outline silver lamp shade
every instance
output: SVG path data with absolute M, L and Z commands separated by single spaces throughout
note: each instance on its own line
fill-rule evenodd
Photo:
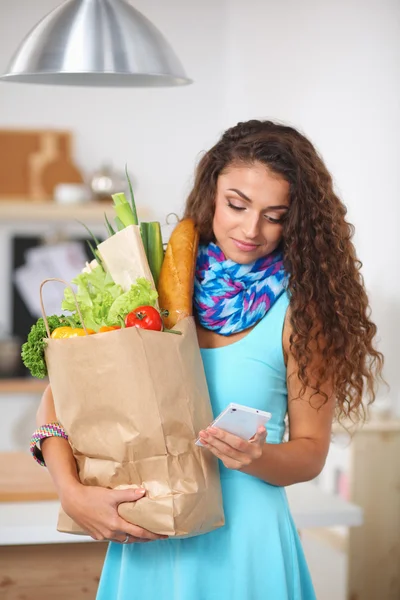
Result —
M 26 37 L 12 60 L 7 73 L 0 77 L 0 81 L 58 85 L 125 87 L 144 87 L 173 86 L 191 83 L 174 51 L 159 30 L 145 17 L 124 0 L 66 0 L 63 4 L 47 15 Z

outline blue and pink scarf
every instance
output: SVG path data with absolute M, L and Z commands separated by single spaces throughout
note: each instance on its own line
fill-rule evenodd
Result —
M 222 335 L 229 335 L 246 329 L 255 325 L 268 311 L 285 290 L 286 276 L 283 266 L 283 258 L 282 251 L 278 250 L 250 264 L 242 265 L 226 258 L 220 248 L 214 243 L 199 246 L 196 268 L 194 287 L 194 307 L 201 325 Z

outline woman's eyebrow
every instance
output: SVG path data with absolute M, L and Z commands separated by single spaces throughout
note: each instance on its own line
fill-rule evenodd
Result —
M 244 194 L 244 193 L 237 189 L 233 188 L 231 189 L 226 190 L 228 191 L 232 191 L 238 194 L 242 199 L 251 203 L 253 201 L 248 197 Z
M 226 191 L 231 191 L 236 193 L 237 194 L 244 200 L 252 204 L 252 200 L 239 190 L 235 188 L 231 188 Z M 276 205 L 274 206 L 269 206 L 264 209 L 265 210 L 287 210 L 290 208 L 286 205 Z

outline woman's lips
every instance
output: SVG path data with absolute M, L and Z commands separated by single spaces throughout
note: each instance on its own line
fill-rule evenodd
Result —
M 257 244 L 251 244 L 240 241 L 233 238 L 232 239 L 232 240 L 237 247 L 241 250 L 245 252 L 249 252 L 254 251 L 260 246 Z

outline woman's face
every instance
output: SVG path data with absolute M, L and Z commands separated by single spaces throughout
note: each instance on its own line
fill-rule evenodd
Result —
M 267 255 L 277 248 L 282 238 L 282 223 L 289 207 L 289 183 L 280 176 L 274 173 L 261 163 L 256 163 L 250 166 L 230 166 L 218 177 L 213 228 L 216 242 L 226 257 L 240 264 L 247 264 Z

